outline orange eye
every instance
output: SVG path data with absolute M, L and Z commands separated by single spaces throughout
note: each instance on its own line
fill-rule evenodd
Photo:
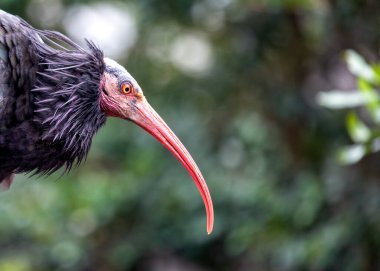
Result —
M 129 83 L 124 83 L 122 86 L 122 92 L 125 94 L 130 94 L 132 92 L 133 88 L 133 86 Z

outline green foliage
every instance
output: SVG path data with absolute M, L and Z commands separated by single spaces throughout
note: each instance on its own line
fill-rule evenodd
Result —
M 334 90 L 329 92 L 321 93 L 318 97 L 319 104 L 328 108 L 332 109 L 349 108 L 346 118 L 346 126 L 349 136 L 355 145 L 344 147 L 338 151 L 338 160 L 343 164 L 352 164 L 358 162 L 367 154 L 379 151 L 380 133 L 379 127 L 380 123 L 380 102 L 379 95 L 377 91 L 380 87 L 380 76 L 378 64 L 369 65 L 364 58 L 351 49 L 345 52 L 345 59 L 349 70 L 357 79 L 357 90 L 347 91 Z M 367 111 L 361 112 L 357 109 L 363 109 Z M 369 123 L 373 127 L 369 127 L 365 122 Z

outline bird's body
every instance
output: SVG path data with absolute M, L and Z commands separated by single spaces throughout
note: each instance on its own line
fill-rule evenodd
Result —
M 65 165 L 68 169 L 76 162 L 80 162 L 88 152 L 92 138 L 95 133 L 105 121 L 106 117 L 100 108 L 99 99 L 100 78 L 105 68 L 102 52 L 93 45 L 88 53 L 72 43 L 68 44 L 72 50 L 55 49 L 45 43 L 42 39 L 55 39 L 65 43 L 64 37 L 52 32 L 35 30 L 17 17 L 0 11 L 0 47 L 3 52 L 0 61 L 0 182 L 12 173 L 26 172 L 49 173 Z M 6 59 L 4 51 L 8 53 L 10 57 Z
M 74 164 L 79 164 L 87 155 L 94 135 L 105 122 L 107 116 L 119 117 L 134 122 L 152 135 L 166 147 L 185 167 L 193 178 L 203 198 L 208 215 L 208 232 L 212 231 L 213 215 L 211 198 L 205 182 L 198 168 L 188 152 L 171 130 L 147 102 L 138 83 L 124 68 L 112 60 L 103 57 L 103 52 L 89 41 L 87 51 L 59 32 L 37 30 L 20 18 L 0 10 L 0 181 L 8 187 L 11 183 L 15 173 L 26 173 L 49 174 L 64 166 L 69 171 Z

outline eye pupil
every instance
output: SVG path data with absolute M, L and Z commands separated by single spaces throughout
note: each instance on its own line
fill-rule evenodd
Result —
M 129 84 L 125 84 L 123 87 L 123 92 L 127 94 L 130 93 L 131 89 L 131 86 Z

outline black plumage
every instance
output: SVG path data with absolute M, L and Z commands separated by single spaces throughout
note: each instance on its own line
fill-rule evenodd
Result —
M 85 50 L 65 36 L 57 32 L 37 30 L 21 19 L 0 10 L 0 182 L 13 173 L 30 172 L 48 174 L 64 166 L 69 169 L 76 163 L 80 163 L 88 152 L 92 137 L 105 121 L 106 117 L 100 108 L 99 101 L 101 77 L 105 69 L 103 54 L 94 44 L 88 42 L 89 49 Z

